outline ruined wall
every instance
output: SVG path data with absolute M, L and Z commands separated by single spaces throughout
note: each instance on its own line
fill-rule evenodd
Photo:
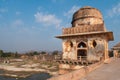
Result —
M 77 54 L 78 48 L 81 49 L 78 47 L 77 47 L 80 42 L 86 43 L 87 45 L 86 50 L 87 48 L 87 60 L 91 62 L 92 61 L 101 61 L 99 60 L 105 58 L 106 55 L 107 57 L 107 51 L 106 50 L 107 46 L 106 42 L 107 43 L 105 39 L 104 38 L 100 38 L 95 36 L 95 39 L 94 37 L 90 37 L 87 39 L 86 37 L 85 41 L 83 38 L 79 38 L 79 40 L 75 39 L 64 39 L 63 42 L 63 53 L 62 57 L 63 59 L 72 60 L 77 60 Z
M 47 80 L 79 80 L 83 77 L 87 75 L 89 73 L 97 68 L 99 68 L 102 64 L 104 62 L 100 62 L 96 63 L 91 65 L 92 66 L 83 67 L 78 70 L 73 71 L 65 74 L 56 76 L 49 79 Z
M 69 40 L 65 39 L 64 41 L 63 39 L 63 59 L 67 59 L 76 60 L 77 59 L 76 54 L 76 42 L 73 38 L 73 40 Z
M 96 38 L 89 38 L 88 41 L 88 51 L 87 60 L 90 61 L 100 61 L 101 57 L 102 59 L 105 53 L 105 40 L 104 39 Z

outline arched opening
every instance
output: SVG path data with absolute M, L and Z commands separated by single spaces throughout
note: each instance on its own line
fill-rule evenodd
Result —
M 77 47 L 78 47 L 77 52 L 77 56 L 78 60 L 81 60 L 86 59 L 87 53 L 87 46 L 84 42 L 80 42 Z
M 78 48 L 83 48 L 87 47 L 85 43 L 84 42 L 80 42 L 78 45 Z
M 93 47 L 95 48 L 97 44 L 95 40 L 93 42 Z

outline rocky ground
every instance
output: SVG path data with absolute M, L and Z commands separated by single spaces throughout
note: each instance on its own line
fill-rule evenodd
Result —
M 29 60 L 17 59 L 13 61 L 11 61 L 8 63 L 1 62 L 0 65 L 0 69 L 5 71 L 1 72 L 3 73 L 0 73 L 0 75 L 6 76 L 17 77 L 21 77 L 22 78 L 27 77 L 35 73 L 41 72 L 45 72 L 50 74 L 51 75 L 57 75 L 58 73 L 58 64 L 54 62 L 44 61 L 37 61 L 31 60 L 27 59 Z

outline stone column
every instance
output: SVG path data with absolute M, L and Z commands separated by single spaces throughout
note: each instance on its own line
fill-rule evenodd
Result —
M 105 60 L 109 58 L 108 51 L 108 42 L 109 41 L 105 40 Z

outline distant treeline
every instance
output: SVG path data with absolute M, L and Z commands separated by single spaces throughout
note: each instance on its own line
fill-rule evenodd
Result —
M 3 52 L 3 50 L 0 50 L 0 57 L 19 57 L 20 56 L 17 52 L 13 53 L 15 52 Z
M 46 55 L 44 54 L 48 55 L 47 54 L 53 55 L 57 55 L 61 53 L 61 51 L 56 50 L 52 52 L 41 51 L 41 52 L 36 51 L 32 51 L 24 53 L 12 52 L 5 52 L 2 50 L 0 50 L 0 57 L 16 57 L 14 58 L 21 57 L 23 55 L 31 56 L 38 55 Z

